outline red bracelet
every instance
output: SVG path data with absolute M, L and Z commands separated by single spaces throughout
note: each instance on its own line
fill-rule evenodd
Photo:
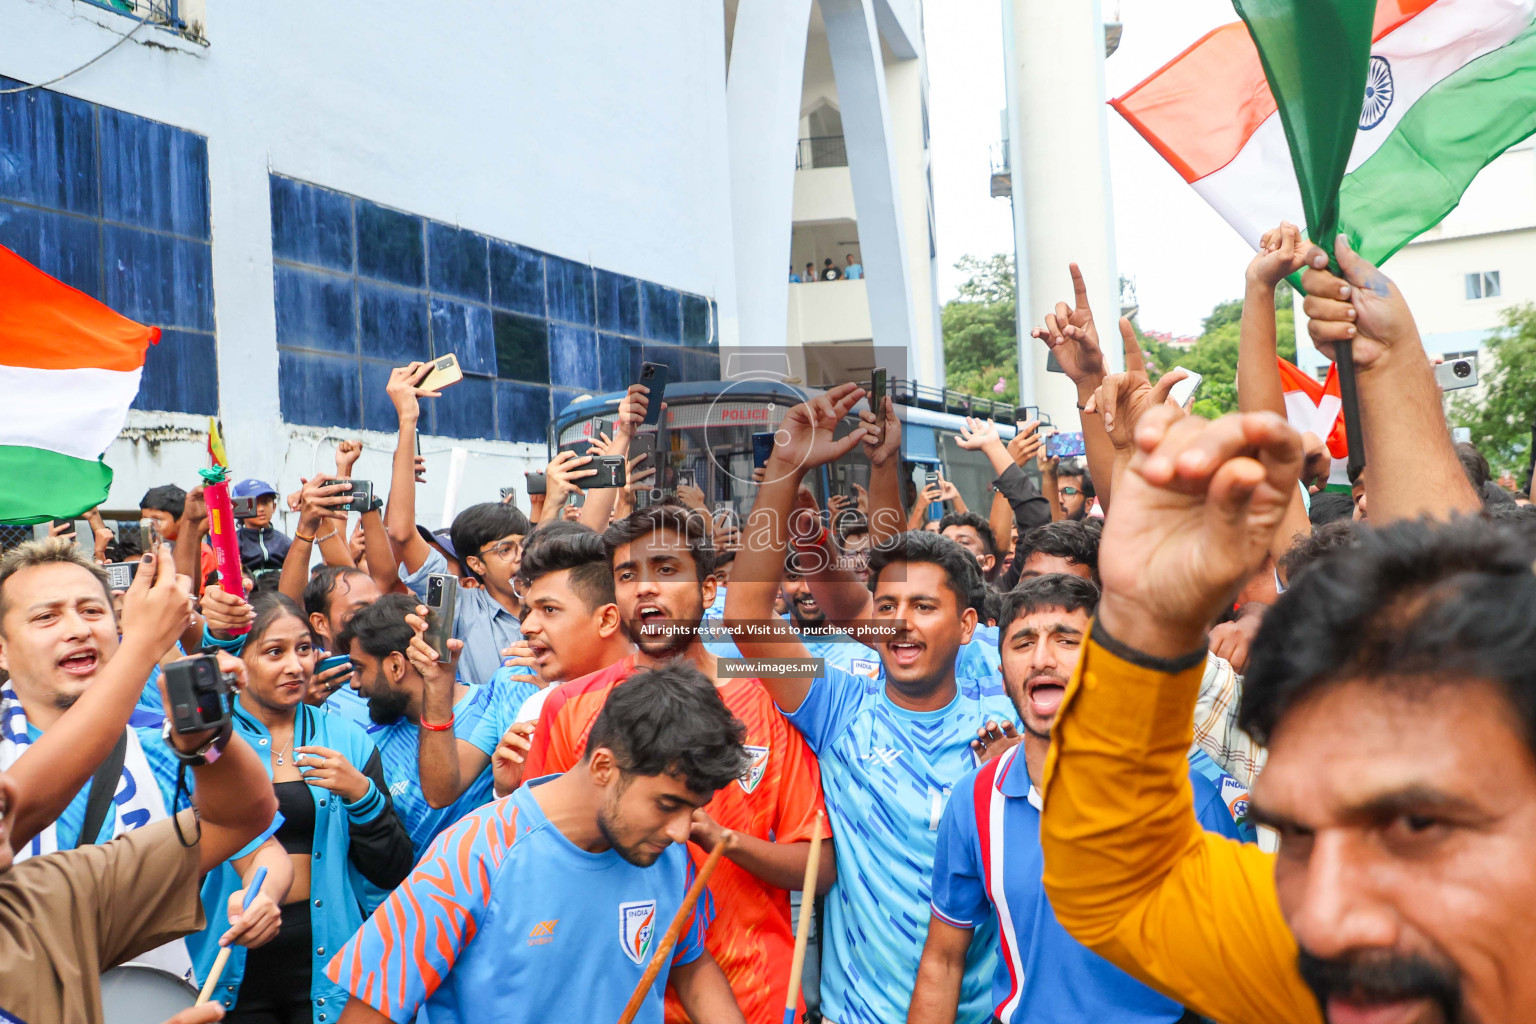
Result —
M 454 722 L 454 717 L 451 713 L 447 722 L 439 725 L 433 724 L 428 722 L 423 719 L 419 723 L 421 727 L 430 731 L 439 732 L 449 731 L 453 728 Z
M 826 542 L 830 535 L 830 529 L 824 526 L 818 538 L 813 541 L 794 540 L 794 546 L 800 550 L 807 550 L 822 547 Z

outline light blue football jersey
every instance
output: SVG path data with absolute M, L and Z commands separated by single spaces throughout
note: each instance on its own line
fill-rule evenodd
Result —
M 986 719 L 1015 721 L 1016 713 L 997 676 L 989 680 L 960 680 L 954 701 L 940 710 L 921 713 L 904 710 L 889 699 L 882 682 L 830 667 L 826 676 L 814 680 L 806 699 L 790 718 L 820 759 L 826 802 L 833 825 L 839 879 L 827 897 L 827 919 L 823 940 L 822 995 L 824 1015 L 840 1024 L 884 1024 L 905 1019 L 928 927 L 933 866 L 940 822 L 952 788 L 977 767 L 970 745 Z M 984 1020 L 990 1012 L 989 992 L 996 961 L 995 925 L 987 925 L 972 945 L 962 989 L 958 1021 Z

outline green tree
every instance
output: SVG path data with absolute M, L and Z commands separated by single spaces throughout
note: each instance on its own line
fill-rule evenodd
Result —
M 1197 414 L 1212 418 L 1237 410 L 1236 374 L 1239 352 L 1243 300 L 1230 300 L 1218 304 L 1204 321 L 1202 333 L 1189 350 L 1182 350 L 1147 337 L 1138 330 L 1138 338 L 1154 376 L 1180 366 L 1203 376 L 1193 409 Z M 1293 292 L 1283 284 L 1276 294 L 1276 326 L 1277 350 L 1280 357 L 1294 362 L 1296 357 L 1295 328 L 1291 305 Z
M 1482 380 L 1479 394 L 1460 394 L 1453 400 L 1450 419 L 1453 424 L 1470 428 L 1473 442 L 1486 457 L 1495 476 L 1510 470 L 1524 485 L 1530 458 L 1533 425 L 1536 421 L 1536 305 L 1526 304 L 1503 311 L 1503 328 L 1488 339 L 1486 347 L 1494 367 Z
M 941 315 L 947 386 L 952 390 L 1011 403 L 1017 402 L 1018 386 L 1017 359 L 1017 306 L 1013 256 L 1001 253 L 985 260 L 966 255 L 955 266 L 970 276 L 960 287 L 958 297 L 945 305 Z M 1001 376 L 1005 381 L 1005 389 L 1000 395 L 992 389 Z

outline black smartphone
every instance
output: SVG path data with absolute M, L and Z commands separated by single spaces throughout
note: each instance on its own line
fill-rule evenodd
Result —
M 561 452 L 570 452 L 579 457 L 585 457 L 590 454 L 589 450 L 594 440 L 587 438 L 579 438 L 575 440 L 564 442 L 558 447 L 557 454 Z
M 658 431 L 643 431 L 638 433 L 632 438 L 629 450 L 629 458 L 645 457 L 635 464 L 634 470 L 637 475 L 647 469 L 653 468 L 655 461 L 654 456 L 657 449 Z
M 883 368 L 877 368 L 873 370 L 869 400 L 870 407 L 877 420 L 876 445 L 883 444 L 885 437 L 885 424 L 883 411 L 885 398 L 887 393 L 887 370 Z
M 775 432 L 765 432 L 752 434 L 753 456 L 753 462 L 754 468 L 764 468 L 772 452 L 775 436 Z
M 586 484 L 587 488 L 611 488 L 622 487 L 626 484 L 625 461 L 624 456 L 600 456 L 592 465 L 597 471 L 596 475 L 588 480 Z
M 372 483 L 368 480 L 335 478 L 325 480 L 321 486 L 345 484 L 351 489 L 347 492 L 340 492 L 337 496 L 346 496 L 350 499 L 346 505 L 335 506 L 335 511 L 366 512 L 371 508 L 373 499 Z
M 545 474 L 541 472 L 530 472 L 525 472 L 526 488 L 529 496 L 546 494 L 547 487 Z
M 655 426 L 660 423 L 661 407 L 670 375 L 670 369 L 667 364 L 644 362 L 641 369 L 639 382 L 648 389 L 646 414 L 641 423 L 645 426 Z

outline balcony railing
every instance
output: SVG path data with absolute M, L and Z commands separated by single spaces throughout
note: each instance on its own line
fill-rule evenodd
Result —
M 891 380 L 891 393 L 893 400 L 899 404 L 923 408 L 932 411 L 983 418 L 1005 423 L 1012 423 L 1017 410 L 1015 406 L 995 400 L 969 395 L 946 388 L 938 388 L 903 379 Z
M 179 16 L 178 0 L 84 0 L 86 3 L 158 25 L 183 31 L 187 27 Z
M 796 159 L 796 169 L 806 169 L 841 167 L 849 166 L 845 141 L 843 136 L 804 137 L 798 141 Z

